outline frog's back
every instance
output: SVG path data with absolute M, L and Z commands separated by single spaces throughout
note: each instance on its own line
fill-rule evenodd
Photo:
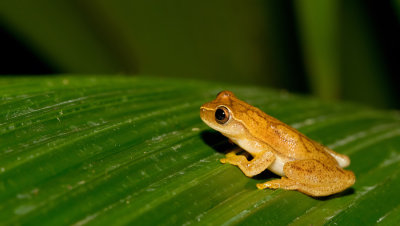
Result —
M 239 100 L 237 103 L 235 101 L 236 109 L 243 109 L 243 113 L 240 117 L 248 126 L 249 133 L 253 135 L 258 140 L 265 143 L 273 148 L 276 154 L 289 161 L 291 160 L 314 159 L 326 162 L 330 162 L 333 164 L 338 164 L 342 167 L 349 165 L 349 159 L 347 156 L 339 154 L 328 148 L 312 140 L 300 132 L 277 119 L 265 113 L 259 109 Z
M 280 123 L 273 126 L 274 133 L 279 133 L 279 138 L 277 138 L 279 145 L 283 145 L 281 147 L 287 147 L 281 149 L 284 155 L 289 156 L 297 160 L 310 159 L 314 159 L 322 161 L 327 163 L 330 162 L 333 164 L 337 164 L 341 167 L 346 167 L 350 164 L 350 160 L 348 156 L 340 154 L 317 142 L 309 138 L 305 135 L 293 128 L 286 124 L 276 119 Z

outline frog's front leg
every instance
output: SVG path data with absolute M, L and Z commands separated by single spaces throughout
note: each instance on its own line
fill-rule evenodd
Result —
M 242 150 L 240 149 L 235 149 L 235 150 L 227 154 L 226 153 L 226 158 L 220 159 L 221 163 L 229 163 L 233 165 L 237 165 L 246 176 L 251 177 L 260 173 L 266 169 L 267 169 L 270 164 L 275 160 L 275 157 L 273 153 L 269 151 L 265 151 L 255 156 L 254 157 L 251 161 L 248 161 L 246 157 L 242 155 L 237 155 L 237 153 Z
M 320 161 L 311 159 L 312 160 L 300 160 L 289 162 L 284 165 L 284 172 L 286 176 L 279 179 L 268 181 L 256 186 L 260 189 L 269 188 L 275 189 L 279 188 L 289 190 L 296 190 L 312 196 L 325 196 L 340 192 L 353 185 L 355 181 L 355 177 L 353 172 L 345 170 L 336 165 L 329 165 L 321 163 Z

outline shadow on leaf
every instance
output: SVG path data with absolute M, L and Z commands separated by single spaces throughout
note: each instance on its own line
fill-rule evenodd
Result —
M 211 147 L 216 151 L 220 153 L 225 154 L 232 150 L 235 146 L 229 142 L 229 139 L 224 136 L 220 133 L 215 131 L 207 130 L 208 131 L 204 131 L 201 133 L 201 137 L 204 142 Z

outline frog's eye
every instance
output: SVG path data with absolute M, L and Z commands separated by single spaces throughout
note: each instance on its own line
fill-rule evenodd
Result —
M 220 124 L 224 124 L 230 119 L 230 115 L 229 111 L 226 107 L 222 106 L 220 106 L 220 108 L 219 106 L 215 112 L 215 120 Z

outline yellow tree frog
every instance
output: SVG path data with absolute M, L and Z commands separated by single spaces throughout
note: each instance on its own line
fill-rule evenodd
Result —
M 260 189 L 268 188 L 275 189 L 297 190 L 311 196 L 326 196 L 340 192 L 351 186 L 355 183 L 355 176 L 352 171 L 344 170 L 350 163 L 349 157 L 338 153 L 312 140 L 300 132 L 257 108 L 237 99 L 231 91 L 222 91 L 217 95 L 216 99 L 201 106 L 200 111 L 200 117 L 207 125 L 223 134 L 242 149 L 249 153 L 254 158 L 249 161 L 244 155 L 240 155 L 238 149 L 226 154 L 225 158 L 221 159 L 221 163 L 227 163 L 238 166 L 245 175 L 249 177 L 259 174 L 267 169 L 282 177 L 256 185 Z

